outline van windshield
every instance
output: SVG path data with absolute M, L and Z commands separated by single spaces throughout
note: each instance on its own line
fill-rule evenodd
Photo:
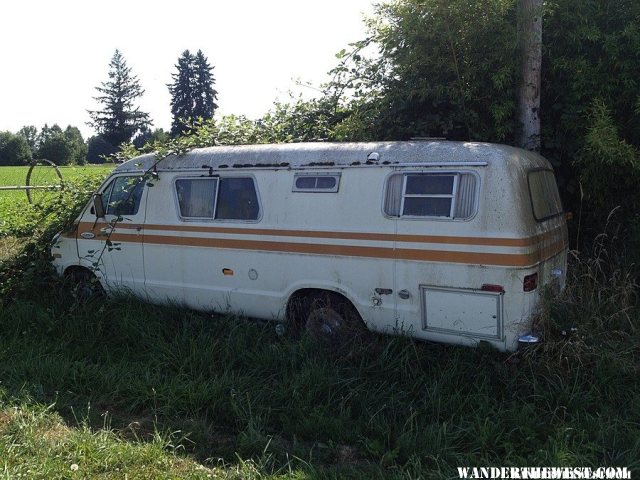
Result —
M 532 208 L 535 219 L 540 222 L 558 215 L 562 213 L 562 205 L 553 171 L 544 169 L 542 170 L 533 170 L 528 173 L 528 182 Z

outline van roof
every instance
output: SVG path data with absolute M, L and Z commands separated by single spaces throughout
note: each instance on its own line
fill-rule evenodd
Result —
M 500 164 L 520 163 L 526 158 L 534 166 L 545 166 L 549 164 L 539 155 L 510 146 L 487 143 L 419 140 L 411 141 L 344 143 L 331 143 L 327 142 L 224 146 L 219 146 L 194 149 L 181 156 L 171 155 L 157 163 L 157 170 L 175 170 L 208 168 L 219 169 L 233 169 L 257 167 L 286 168 L 317 167 L 341 167 L 365 165 L 439 164 L 441 165 L 467 163 Z M 114 172 L 144 171 L 152 168 L 157 160 L 154 154 L 146 154 L 127 161 L 117 167 Z

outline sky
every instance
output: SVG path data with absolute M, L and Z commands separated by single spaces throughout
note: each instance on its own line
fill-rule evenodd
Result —
M 78 126 L 85 138 L 96 133 L 85 123 L 90 120 L 87 110 L 98 108 L 93 98 L 97 94 L 95 87 L 107 80 L 108 65 L 116 48 L 120 51 L 146 91 L 138 105 L 154 119 L 153 128 L 169 129 L 171 121 L 168 88 L 179 55 L 186 49 L 195 52 L 200 48 L 214 67 L 215 88 L 218 92 L 218 114 L 244 115 L 255 119 L 265 113 L 276 99 L 287 101 L 289 89 L 311 98 L 316 92 L 312 88 L 295 86 L 298 80 L 318 85 L 328 79 L 327 72 L 337 64 L 336 53 L 351 43 L 366 38 L 364 16 L 373 13 L 372 0 L 182 0 L 170 2 L 163 0 L 4 0 L 0 8 L 0 131 L 16 131 L 26 125 L 33 125 L 40 129 L 45 123 Z

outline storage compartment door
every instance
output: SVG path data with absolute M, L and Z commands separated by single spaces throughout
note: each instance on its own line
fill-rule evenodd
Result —
M 502 305 L 503 293 L 490 292 L 472 289 L 461 289 L 421 286 L 423 321 L 423 328 L 428 331 L 490 339 L 502 339 Z

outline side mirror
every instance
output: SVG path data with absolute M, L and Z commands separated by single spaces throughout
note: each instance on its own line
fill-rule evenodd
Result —
M 102 198 L 102 194 L 100 193 L 95 193 L 93 196 L 93 203 L 92 212 L 96 214 L 96 218 L 104 218 L 106 213 L 103 204 Z

